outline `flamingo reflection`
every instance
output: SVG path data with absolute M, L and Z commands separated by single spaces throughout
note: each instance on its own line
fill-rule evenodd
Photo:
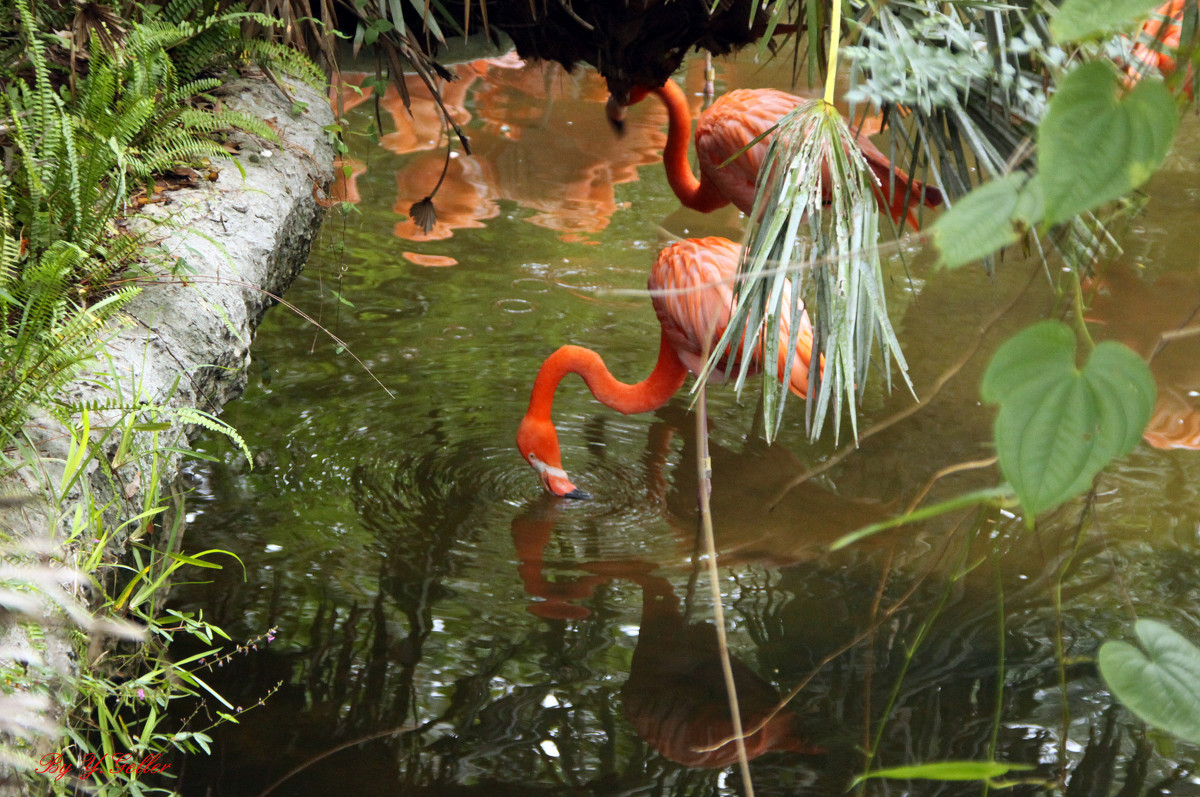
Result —
M 620 578 L 636 583 L 642 590 L 641 624 L 628 678 L 621 691 L 624 711 L 636 733 L 663 757 L 688 767 L 722 768 L 738 761 L 715 627 L 709 622 L 689 622 L 669 580 L 654 573 L 655 565 L 636 560 L 607 560 L 580 565 L 587 575 L 551 583 L 543 577 L 544 553 L 561 510 L 561 503 L 544 498 L 512 522 L 512 533 L 519 560 L 519 571 L 527 592 L 542 600 L 530 607 L 536 615 L 556 619 L 582 619 L 588 610 L 571 602 L 589 596 L 598 586 Z M 742 728 L 755 731 L 745 738 L 746 753 L 751 760 L 771 751 L 817 754 L 825 751 L 805 740 L 796 712 L 787 706 L 780 708 L 781 694 L 743 662 L 734 657 L 731 662 Z
M 435 199 L 439 221 L 428 234 L 407 218 L 395 224 L 394 235 L 405 240 L 424 241 L 447 239 L 457 230 L 478 228 L 501 213 L 499 203 L 506 200 L 530 212 L 525 221 L 555 231 L 564 242 L 589 242 L 589 236 L 606 228 L 617 206 L 614 186 L 637 180 L 637 167 L 653 163 L 666 138 L 659 128 L 666 115 L 631 128 L 626 140 L 617 140 L 608 129 L 600 111 L 608 94 L 603 80 L 595 73 L 568 74 L 556 64 L 527 65 L 511 55 L 458 65 L 452 69 L 457 79 L 442 85 L 442 99 L 448 114 L 470 137 L 471 155 L 455 152 Z M 379 100 L 392 128 L 380 140 L 381 147 L 408 160 L 396 173 L 395 212 L 405 216 L 412 204 L 429 195 L 445 166 L 446 125 L 436 102 L 421 80 L 411 76 L 406 83 L 412 113 L 391 85 Z M 372 89 L 346 88 L 340 98 L 347 111 L 371 97 Z M 359 201 L 353 181 L 358 171 L 338 198 L 351 202 Z M 345 73 L 350 86 L 361 85 L 367 73 Z
M 1164 333 L 1195 327 L 1200 316 L 1200 270 L 1168 273 L 1149 283 L 1125 263 L 1116 263 L 1106 269 L 1101 277 L 1091 284 L 1096 294 L 1089 308 L 1089 320 L 1103 324 L 1105 337 L 1125 342 L 1150 362 L 1158 393 L 1154 412 L 1143 437 L 1148 444 L 1159 449 L 1200 449 L 1200 336 L 1193 334 L 1162 343 Z

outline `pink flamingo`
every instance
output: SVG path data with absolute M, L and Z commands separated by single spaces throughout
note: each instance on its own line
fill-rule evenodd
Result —
M 682 204 L 699 212 L 711 212 L 731 202 L 746 214 L 752 213 L 755 183 L 773 133 L 762 138 L 735 160 L 722 167 L 724 163 L 773 126 L 785 115 L 806 101 L 802 98 L 775 89 L 744 89 L 726 93 L 698 117 L 694 138 L 701 177 L 694 176 L 688 161 L 688 138 L 691 122 L 686 96 L 675 82 L 668 80 L 662 87 L 651 89 L 636 87 L 630 92 L 630 105 L 638 102 L 651 92 L 663 101 L 669 113 L 668 139 L 663 158 L 669 184 Z M 913 229 L 920 227 L 913 208 L 922 201 L 928 208 L 942 205 L 943 198 L 939 190 L 915 180 L 898 168 L 869 140 L 867 127 L 858 132 L 857 143 L 877 179 L 875 193 L 880 209 L 890 215 L 898 225 L 905 218 Z M 607 108 L 610 120 L 619 127 L 625 109 L 611 96 Z M 824 198 L 827 203 L 831 196 L 826 173 Z
M 1182 20 L 1187 0 L 1170 0 L 1157 8 L 1143 26 L 1141 32 L 1144 37 L 1158 41 L 1158 47 L 1153 47 L 1142 42 L 1135 42 L 1131 52 L 1131 62 L 1126 70 L 1130 83 L 1136 83 L 1148 68 L 1156 68 L 1164 77 L 1173 74 L 1177 66 L 1174 51 L 1180 47 L 1182 28 Z M 1190 99 L 1193 95 L 1193 80 L 1190 64 L 1182 90 Z
M 557 434 L 551 416 L 554 395 L 560 381 L 569 373 L 579 373 L 594 396 L 605 405 L 626 414 L 648 412 L 663 406 L 681 387 L 688 372 L 700 373 L 708 353 L 716 344 L 728 323 L 732 299 L 732 285 L 742 247 L 724 238 L 686 239 L 661 250 L 648 278 L 652 301 L 661 329 L 659 356 L 651 375 L 637 384 L 624 384 L 613 377 L 596 351 L 569 344 L 560 348 L 543 362 L 534 383 L 530 404 L 517 433 L 518 450 L 538 474 L 548 492 L 564 497 L 583 498 L 589 497 L 576 488 L 563 468 Z M 807 393 L 813 329 L 804 313 L 793 352 L 787 350 L 789 327 L 786 317 L 781 325 L 778 374 L 787 374 L 791 391 L 803 398 Z M 723 380 L 736 364 L 739 353 L 720 362 L 714 381 Z M 760 369 L 762 343 L 760 339 L 751 368 Z M 784 307 L 790 307 L 790 288 L 783 297 Z

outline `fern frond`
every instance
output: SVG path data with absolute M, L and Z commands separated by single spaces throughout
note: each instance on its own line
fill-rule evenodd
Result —
M 273 69 L 293 76 L 318 92 L 324 93 L 328 84 L 325 75 L 312 60 L 298 51 L 279 42 L 261 39 L 243 41 L 245 57 L 256 63 L 269 66 Z
M 180 407 L 173 410 L 176 416 L 183 422 L 200 426 L 208 430 L 225 436 L 235 444 L 242 452 L 249 463 L 253 464 L 253 459 L 250 449 L 240 434 L 230 425 L 208 413 L 192 407 Z
M 173 91 L 163 96 L 163 102 L 169 104 L 182 103 L 219 87 L 223 84 L 222 80 L 216 77 L 196 79 L 192 80 L 179 86 Z
M 210 14 L 215 10 L 215 3 L 211 0 L 169 0 L 161 5 L 161 11 L 163 16 L 168 22 L 181 23 L 187 20 Z
M 186 109 L 180 115 L 179 120 L 182 127 L 190 131 L 208 133 L 223 131 L 242 130 L 272 142 L 278 142 L 278 135 L 263 120 L 245 113 L 229 109 L 223 109 L 216 111 L 203 111 L 195 109 Z

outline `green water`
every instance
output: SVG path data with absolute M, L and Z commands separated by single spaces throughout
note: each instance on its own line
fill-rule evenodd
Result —
M 617 377 L 634 382 L 651 369 L 659 331 L 648 298 L 610 290 L 642 288 L 655 253 L 671 236 L 739 235 L 739 214 L 680 212 L 657 162 L 664 118 L 655 108 L 636 108 L 627 139 L 615 139 L 603 118 L 604 86 L 595 76 L 536 70 L 507 61 L 461 68 L 453 106 L 475 152 L 452 162 L 439 204 L 449 225 L 418 237 L 401 214 L 430 190 L 443 166 L 430 113 L 418 102 L 415 123 L 385 115 L 382 146 L 370 138 L 371 103 L 351 107 L 359 200 L 349 215 L 331 212 L 307 269 L 286 298 L 326 330 L 283 308 L 271 311 L 257 338 L 249 388 L 224 414 L 257 454 L 254 469 L 220 438 L 199 441 L 219 461 L 192 466 L 186 550 L 229 549 L 245 561 L 175 590 L 175 600 L 244 639 L 276 629 L 274 641 L 205 676 L 238 707 L 266 701 L 217 733 L 214 755 L 180 761 L 185 794 L 254 795 L 295 770 L 272 794 L 736 794 L 737 769 L 694 748 L 723 741 L 728 727 L 707 580 L 692 564 L 696 535 L 696 435 L 686 390 L 659 412 L 625 417 L 596 403 L 573 377 L 561 385 L 554 408 L 567 470 L 595 500 L 572 503 L 546 497 L 513 442 L 540 361 L 568 341 L 598 350 Z M 807 443 L 798 401 L 778 445 L 766 447 L 755 415 L 757 391 L 709 390 L 714 514 L 726 624 L 748 722 L 800 684 L 767 751 L 750 764 L 757 794 L 840 795 L 862 769 L 948 759 L 997 760 L 1036 765 L 1030 783 L 1002 793 L 1141 794 L 1196 795 L 1197 749 L 1147 731 L 1108 696 L 1092 659 L 1104 638 L 1129 638 L 1134 615 L 1162 619 L 1199 641 L 1200 453 L 1141 446 L 1099 479 L 1094 506 L 1072 503 L 1030 529 L 1008 511 L 956 513 L 829 554 L 823 547 L 842 534 L 906 508 L 944 467 L 988 458 L 992 410 L 978 401 L 979 375 L 999 341 L 1054 308 L 1047 278 L 1033 261 L 1011 252 L 991 279 L 977 269 L 938 275 L 916 242 L 891 260 L 894 317 L 924 409 L 872 436 L 832 469 L 789 489 L 796 477 L 827 462 L 838 446 Z M 1099 330 L 1136 343 L 1182 321 L 1199 303 L 1196 157 L 1176 155 L 1152 187 L 1147 213 L 1120 228 L 1122 274 Z M 1154 361 L 1161 388 L 1195 409 L 1200 353 L 1185 340 Z M 981 795 L 982 785 L 873 781 L 867 794 Z M 927 502 L 998 482 L 987 466 L 951 474 L 935 482 Z M 911 406 L 911 397 L 870 389 L 862 429 Z M 719 89 L 781 82 L 744 64 L 719 66 Z M 1200 151 L 1195 119 L 1185 124 L 1177 151 Z M 937 392 L 936 380 L 961 361 L 961 369 Z

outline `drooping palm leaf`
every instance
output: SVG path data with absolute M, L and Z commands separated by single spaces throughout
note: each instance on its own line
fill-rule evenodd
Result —
M 827 103 L 814 101 L 801 106 L 781 120 L 769 146 L 766 165 L 760 173 L 753 218 L 762 218 L 745 250 L 728 327 L 709 364 L 710 371 L 731 346 L 741 345 L 740 362 L 747 365 L 760 345 L 762 363 L 777 363 L 781 344 L 786 352 L 794 351 L 804 309 L 803 294 L 815 295 L 816 301 L 810 308 L 814 331 L 807 420 L 810 436 L 818 436 L 830 411 L 838 420 L 845 405 L 853 431 L 857 433 L 856 400 L 867 383 L 873 353 L 878 346 L 889 387 L 893 359 L 908 384 L 907 367 L 887 315 L 878 248 L 878 218 L 872 181 L 874 177 L 843 118 Z M 788 389 L 786 380 L 778 380 L 776 367 L 764 367 L 764 406 L 769 440 L 781 422 Z M 740 390 L 748 373 L 744 366 L 736 378 Z M 788 337 L 780 334 L 786 316 Z M 781 371 L 790 372 L 790 362 Z

